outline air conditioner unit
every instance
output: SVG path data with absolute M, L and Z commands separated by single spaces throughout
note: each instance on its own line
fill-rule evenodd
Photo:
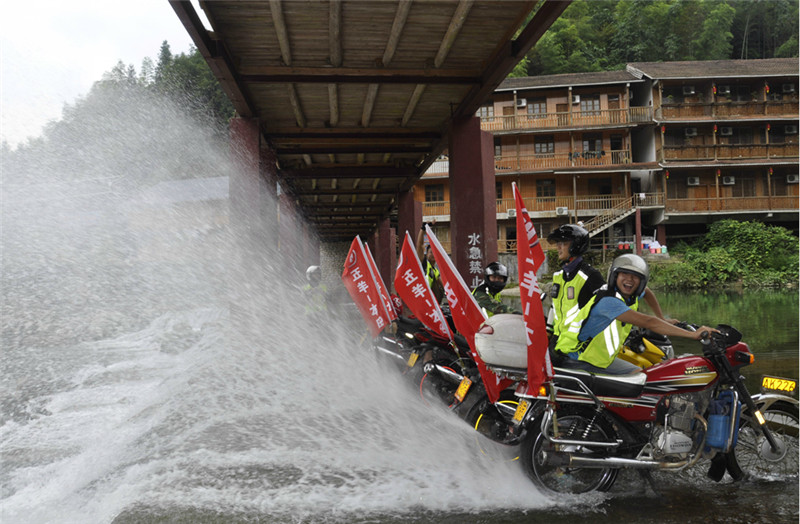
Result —
M 695 90 L 694 86 L 683 86 L 682 91 L 683 95 L 693 95 L 695 94 Z
M 691 127 L 689 128 L 685 128 L 685 136 L 688 137 L 693 137 L 697 136 L 697 128 Z
M 521 99 L 517 99 L 516 106 L 520 108 L 528 106 L 527 105 L 527 100 L 524 98 L 519 98 Z
M 699 177 L 687 177 L 687 186 L 698 186 L 700 185 L 700 181 Z
M 791 175 L 787 175 L 786 180 L 787 184 L 796 184 L 800 183 L 800 175 L 796 174 L 789 174 Z
M 722 85 L 724 86 L 719 86 L 717 91 L 718 95 L 722 95 L 726 96 L 731 94 L 731 87 L 728 85 Z
M 516 209 L 508 209 L 507 212 L 507 216 L 510 218 L 516 217 L 517 214 Z
M 567 216 L 569 213 L 569 208 L 567 207 L 556 207 L 556 215 L 559 216 Z
M 728 126 L 725 126 L 720 128 L 720 135 L 723 136 L 732 136 L 733 134 L 733 128 Z
M 788 83 L 782 85 L 782 92 L 785 93 L 794 93 L 795 91 L 795 85 L 790 83 Z
M 722 180 L 723 185 L 734 185 L 735 183 L 735 177 L 733 176 L 724 176 L 723 175 Z
M 579 104 L 580 102 L 580 95 L 572 95 L 572 104 Z
M 796 125 L 786 125 L 784 128 L 784 134 L 788 135 L 797 134 L 798 130 Z

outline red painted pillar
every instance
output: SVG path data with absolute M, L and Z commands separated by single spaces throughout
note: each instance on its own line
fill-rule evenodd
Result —
M 399 196 L 398 202 L 398 228 L 396 232 L 400 242 L 401 247 L 404 240 L 406 231 L 410 232 L 412 247 L 416 241 L 416 236 L 422 225 L 422 203 L 415 200 L 413 191 L 409 191 Z
M 456 267 L 469 287 L 474 289 L 483 279 L 483 269 L 487 264 L 497 260 L 497 235 L 494 154 L 492 134 L 480 130 L 480 118 L 472 117 L 463 121 L 454 123 L 449 150 L 450 154 L 450 175 L 451 257 Z
M 388 289 L 391 291 L 396 263 L 396 252 L 395 248 L 396 236 L 394 229 L 390 227 L 390 221 L 387 217 L 378 225 L 378 229 L 374 236 L 374 240 L 371 249 L 380 275 Z

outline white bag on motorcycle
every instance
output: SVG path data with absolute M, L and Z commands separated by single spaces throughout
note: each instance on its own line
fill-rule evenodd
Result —
M 514 314 L 496 314 L 485 321 L 482 326 L 488 326 L 492 328 L 493 333 L 476 333 L 475 338 L 476 351 L 486 364 L 514 368 L 527 368 L 527 346 L 524 320 L 522 315 Z

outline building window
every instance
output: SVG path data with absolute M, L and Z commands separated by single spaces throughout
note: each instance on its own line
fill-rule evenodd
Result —
M 485 121 L 493 121 L 494 117 L 494 105 L 487 105 L 479 108 L 477 114 L 478 117 Z
M 425 202 L 437 202 L 444 201 L 444 184 L 431 184 L 425 186 Z
M 587 133 L 582 135 L 582 146 L 584 152 L 591 151 L 602 151 L 602 136 L 598 134 L 594 133 Z
M 534 147 L 534 152 L 537 156 L 542 155 L 552 156 L 554 153 L 554 137 L 551 135 L 542 135 L 535 138 Z
M 494 137 L 494 153 L 495 157 L 499 157 L 502 156 L 502 149 L 501 138 L 499 137 Z
M 503 197 L 503 189 L 502 182 L 496 182 L 496 198 L 500 201 Z
M 538 199 L 545 198 L 553 198 L 556 196 L 555 183 L 555 179 L 538 179 L 536 182 L 536 194 Z
M 592 96 L 581 95 L 580 104 L 581 112 L 588 115 L 599 115 L 600 107 L 600 99 L 598 95 Z
M 529 119 L 544 118 L 546 115 L 547 110 L 546 103 L 546 99 L 535 99 L 527 104 L 527 113 Z

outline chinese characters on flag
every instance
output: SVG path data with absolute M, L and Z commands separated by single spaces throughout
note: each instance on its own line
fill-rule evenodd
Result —
M 458 332 L 465 337 L 470 347 L 472 357 L 476 364 L 488 396 L 489 400 L 494 403 L 499 399 L 499 393 L 513 382 L 507 379 L 500 379 L 496 374 L 489 370 L 475 350 L 474 335 L 487 318 L 479 306 L 460 275 L 455 268 L 450 258 L 444 250 L 430 228 L 426 226 L 426 231 L 444 286 L 445 295 L 448 302 L 453 321 Z
M 452 335 L 441 310 L 423 272 L 422 266 L 412 245 L 410 234 L 406 231 L 404 242 L 402 247 L 394 280 L 394 288 L 406 306 L 424 325 L 444 338 L 452 340 Z
M 548 338 L 546 332 L 546 324 L 540 295 L 541 291 L 536 276 L 536 272 L 544 260 L 544 255 L 538 236 L 516 185 L 512 183 L 515 200 L 517 216 L 516 221 L 517 231 L 526 233 L 518 240 L 517 251 L 520 286 L 520 297 L 526 329 L 528 372 L 528 394 L 537 394 L 541 384 L 552 376 L 553 372 L 548 350 Z
M 386 302 L 382 299 L 380 289 L 371 267 L 370 261 L 358 236 L 353 241 L 344 265 L 342 280 L 345 287 L 356 305 L 369 328 L 372 336 L 375 337 L 390 323 L 392 318 L 386 309 Z
M 364 244 L 371 271 L 378 286 L 378 288 L 390 321 L 397 320 L 398 316 L 389 292 L 377 268 L 377 265 L 372 255 L 368 245 Z

